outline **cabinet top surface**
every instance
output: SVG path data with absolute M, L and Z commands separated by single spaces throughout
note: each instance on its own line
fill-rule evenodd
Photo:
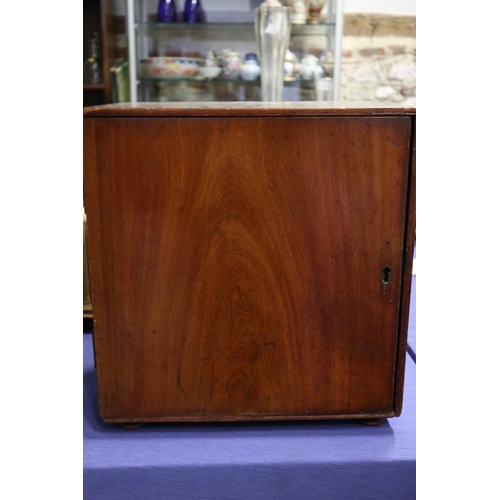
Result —
M 233 102 L 229 103 L 213 102 L 185 102 L 163 103 L 139 103 L 135 104 L 127 103 L 96 106 L 84 108 L 84 117 L 171 117 L 184 116 L 199 117 L 222 116 L 259 116 L 268 117 L 278 116 L 388 116 L 415 115 L 417 109 L 413 106 L 392 105 L 384 103 L 343 101 L 327 102 Z

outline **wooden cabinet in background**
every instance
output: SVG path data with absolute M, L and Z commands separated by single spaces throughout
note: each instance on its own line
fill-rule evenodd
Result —
M 102 77 L 99 82 L 91 83 L 83 83 L 83 107 L 105 104 L 111 102 L 110 98 L 109 75 L 108 33 L 106 21 L 106 0 L 84 0 L 83 5 L 83 63 L 87 60 L 90 54 L 90 41 L 93 33 L 97 32 L 99 36 L 100 42 L 99 51 L 101 60 L 100 63 L 100 70 Z
M 347 103 L 332 107 L 332 103 L 279 103 L 111 105 L 84 110 L 84 167 L 95 347 L 100 413 L 106 422 L 184 421 L 392 417 L 401 414 L 415 221 L 414 143 L 415 109 Z

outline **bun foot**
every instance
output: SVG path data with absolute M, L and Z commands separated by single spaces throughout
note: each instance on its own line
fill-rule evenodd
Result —
M 383 418 L 368 418 L 366 419 L 359 419 L 358 422 L 363 425 L 368 426 L 377 426 L 381 424 L 385 419 Z
M 125 424 L 120 424 L 120 427 L 125 430 L 136 430 L 142 427 L 143 427 L 144 424 L 142 423 L 123 423 Z

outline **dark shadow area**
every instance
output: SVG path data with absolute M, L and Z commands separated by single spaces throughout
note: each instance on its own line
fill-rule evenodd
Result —
M 83 318 L 83 332 L 84 334 L 89 333 L 93 333 L 93 319 L 91 318 Z
M 410 356 L 415 363 L 416 365 L 416 354 L 410 345 L 407 346 L 407 351 Z

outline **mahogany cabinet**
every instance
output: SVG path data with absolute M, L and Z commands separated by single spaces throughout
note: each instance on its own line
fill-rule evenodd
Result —
M 302 103 L 187 103 L 96 106 L 84 109 L 84 173 L 96 361 L 100 414 L 106 422 L 199 421 L 392 417 L 401 414 L 415 224 L 415 108 L 357 103 Z

